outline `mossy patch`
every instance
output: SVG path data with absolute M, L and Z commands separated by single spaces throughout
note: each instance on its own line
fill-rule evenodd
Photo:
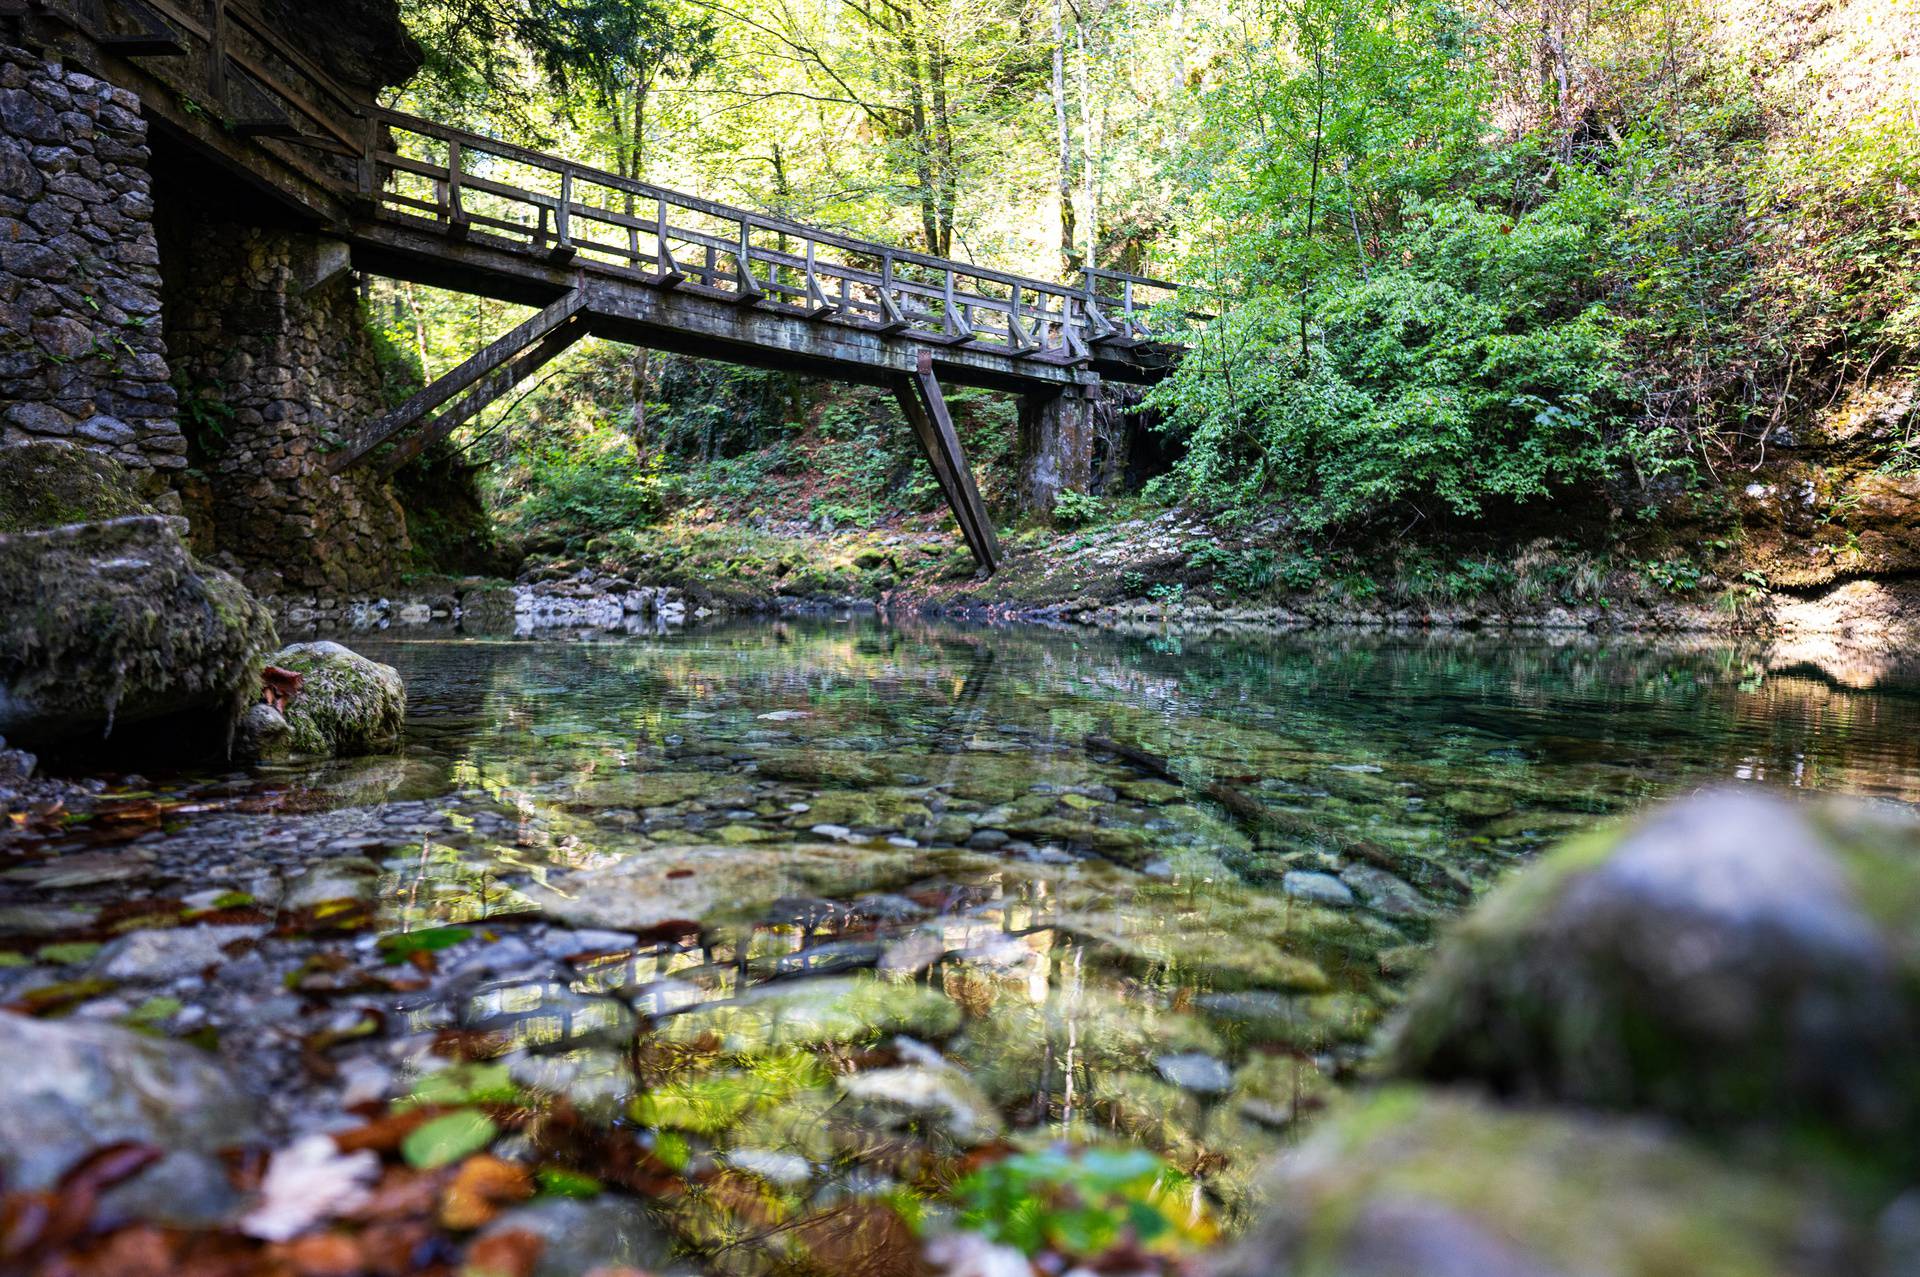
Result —
M 36 442 L 0 447 L 0 534 L 41 529 L 152 512 L 136 495 L 129 475 L 114 462 L 92 451 L 50 442 Z

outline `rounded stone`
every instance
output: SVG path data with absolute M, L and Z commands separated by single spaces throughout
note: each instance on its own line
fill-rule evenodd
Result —
M 1565 844 L 1498 890 L 1453 929 L 1386 1044 L 1385 1066 L 1400 1077 L 1479 1082 L 1509 1094 L 1596 1106 L 1657 1111 L 1702 1128 L 1771 1131 L 1844 1144 L 1886 1166 L 1920 1167 L 1920 827 L 1860 807 L 1813 807 L 1750 790 L 1722 790 L 1669 805 L 1625 828 L 1602 830 Z
M 273 654 L 266 662 L 301 675 L 303 683 L 283 712 L 290 730 L 288 744 L 296 753 L 343 755 L 377 752 L 390 748 L 400 735 L 407 701 L 403 682 L 395 669 L 358 655 L 339 643 L 324 640 L 291 645 Z

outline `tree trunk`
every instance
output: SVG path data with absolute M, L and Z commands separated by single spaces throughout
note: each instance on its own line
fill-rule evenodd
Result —
M 1064 0 L 1053 0 L 1052 90 L 1058 162 L 1057 180 L 1062 261 L 1066 270 L 1071 271 L 1075 265 L 1076 219 L 1073 195 L 1073 152 L 1066 93 Z

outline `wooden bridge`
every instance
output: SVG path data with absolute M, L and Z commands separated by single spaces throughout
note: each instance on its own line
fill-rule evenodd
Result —
M 0 0 L 0 14 L 24 18 L 39 43 L 137 93 L 155 131 L 213 160 L 340 245 L 336 265 L 535 307 L 537 313 L 377 421 L 368 423 L 334 459 L 334 470 L 369 464 L 392 470 L 420 453 L 588 334 L 664 350 L 881 386 L 895 392 L 975 557 L 991 571 L 1000 549 L 941 393 L 942 382 L 982 386 L 1038 399 L 1084 394 L 1103 380 L 1149 383 L 1167 371 L 1179 348 L 1156 338 L 1152 309 L 1177 291 L 1168 281 L 1093 270 L 1072 286 L 942 259 L 691 196 L 375 105 L 368 90 L 345 85 L 247 0 Z

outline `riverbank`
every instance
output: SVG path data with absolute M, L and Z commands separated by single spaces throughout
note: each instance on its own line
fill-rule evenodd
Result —
M 1660 637 L 1684 644 L 1756 644 L 1766 650 L 1765 669 L 1815 668 L 1842 686 L 1871 686 L 1920 674 L 1920 579 L 1904 575 L 1840 579 L 1789 591 L 1697 573 L 1649 572 L 1644 562 L 1614 565 L 1536 544 L 1476 568 L 1440 572 L 1418 559 L 1385 576 L 1320 563 L 1306 586 L 1307 568 L 1290 566 L 1260 531 L 1219 530 L 1196 515 L 1172 511 L 1083 531 L 1025 530 L 1008 537 L 1002 571 L 984 578 L 955 534 L 928 519 L 871 529 L 827 531 L 801 524 L 675 524 L 589 541 L 589 552 L 533 555 L 515 582 L 478 578 L 416 578 L 379 595 L 269 597 L 283 635 L 445 628 L 473 634 L 650 633 L 721 617 L 869 612 L 985 623 L 1080 627 L 1122 633 L 1256 634 L 1306 630 L 1501 632 L 1570 640 L 1582 635 Z

